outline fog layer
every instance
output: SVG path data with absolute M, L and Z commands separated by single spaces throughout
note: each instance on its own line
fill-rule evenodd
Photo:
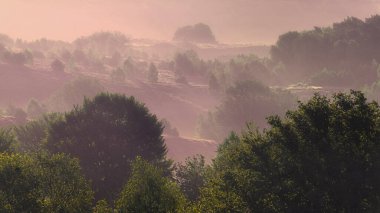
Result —
M 138 1 L 126 0 L 110 0 L 106 1 L 94 0 L 70 0 L 60 1 L 38 0 L 0 0 L 0 22 L 1 30 L 11 36 L 31 40 L 43 37 L 71 41 L 79 36 L 87 35 L 100 30 L 117 30 L 134 37 L 153 38 L 163 40 L 172 40 L 173 32 L 180 26 L 202 22 L 209 24 L 213 29 L 218 40 L 227 43 L 242 43 L 249 42 L 259 44 L 270 44 L 274 43 L 279 34 L 286 33 L 289 29 L 296 30 L 310 29 L 314 26 L 325 26 L 343 19 L 348 16 L 354 16 L 360 18 L 368 17 L 379 11 L 379 2 L 375 0 L 363 0 L 359 1 L 353 0 L 320 0 L 316 1 L 306 0 L 210 0 L 206 1 L 198 0 L 177 1 L 173 0 L 142 0 Z

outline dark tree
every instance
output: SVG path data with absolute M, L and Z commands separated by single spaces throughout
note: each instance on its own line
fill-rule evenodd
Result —
M 51 67 L 54 72 L 59 73 L 63 73 L 65 68 L 65 66 L 63 62 L 57 59 L 56 59 L 51 63 Z
M 130 174 L 130 164 L 138 155 L 146 160 L 159 166 L 166 172 L 170 166 L 170 162 L 165 159 L 167 150 L 162 136 L 163 126 L 157 119 L 155 115 L 151 114 L 145 106 L 137 101 L 132 97 L 127 97 L 123 95 L 101 93 L 93 99 L 85 99 L 83 105 L 76 107 L 71 111 L 65 114 L 64 120 L 60 120 L 50 126 L 47 141 L 47 148 L 53 152 L 61 152 L 68 153 L 75 157 L 79 158 L 83 170 L 87 177 L 91 179 L 96 192 L 97 198 L 104 198 L 111 200 L 119 191 L 122 185 L 127 181 Z
M 203 207 L 212 206 L 218 209 L 214 204 L 241 199 L 240 203 L 251 212 L 378 212 L 380 208 L 380 121 L 380 106 L 374 102 L 368 103 L 362 93 L 353 91 L 349 94 L 341 93 L 334 95 L 332 99 L 316 95 L 306 103 L 300 103 L 297 110 L 289 111 L 284 119 L 277 116 L 269 118 L 270 128 L 261 133 L 251 128 L 240 137 L 232 136 L 219 148 L 218 155 L 214 163 L 215 175 L 207 181 L 207 185 L 202 196 Z
M 216 41 L 215 37 L 210 28 L 207 24 L 199 23 L 192 26 L 191 25 L 182 27 L 178 29 L 177 30 L 174 35 L 173 40 L 180 41 L 192 42 L 201 43 L 216 43 Z
M 153 83 L 156 83 L 158 80 L 158 71 L 156 67 L 153 63 L 150 63 L 148 73 L 148 80 Z

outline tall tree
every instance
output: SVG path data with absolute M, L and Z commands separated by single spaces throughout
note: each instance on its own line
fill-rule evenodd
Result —
M 82 167 L 87 177 L 91 179 L 96 192 L 97 198 L 105 198 L 111 201 L 119 191 L 122 185 L 127 181 L 130 174 L 130 164 L 138 155 L 150 162 L 160 166 L 166 171 L 170 166 L 170 162 L 166 160 L 166 147 L 162 136 L 163 126 L 157 119 L 155 115 L 151 114 L 145 106 L 137 101 L 132 97 L 127 98 L 125 95 L 101 93 L 92 99 L 85 99 L 83 105 L 75 108 L 71 111 L 65 114 L 64 119 L 56 122 L 50 126 L 47 141 L 47 148 L 53 152 L 61 152 L 68 153 L 75 157 L 79 158 Z
M 185 206 L 185 198 L 176 184 L 169 179 L 163 176 L 163 174 L 161 170 L 139 157 L 133 162 L 132 169 L 132 175 L 130 179 L 123 189 L 119 199 L 118 200 L 116 205 L 120 213 L 121 212 L 153 212 L 157 213 L 176 212 L 182 212 Z
M 380 174 L 380 106 L 374 102 L 368 103 L 362 93 L 353 90 L 349 95 L 341 93 L 334 95 L 332 99 L 316 95 L 306 103 L 300 103 L 297 110 L 289 111 L 284 119 L 274 115 L 269 120 L 270 128 L 261 133 L 251 128 L 241 136 L 234 136 L 228 139 L 220 148 L 214 164 L 215 175 L 207 181 L 205 189 L 202 195 L 203 204 L 216 200 L 220 203 L 219 197 L 229 192 L 242 200 L 241 204 L 253 212 L 378 212 L 380 208 L 380 186 L 379 182 Z

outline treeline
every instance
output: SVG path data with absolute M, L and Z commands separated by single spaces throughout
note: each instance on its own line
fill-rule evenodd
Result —
M 364 21 L 354 17 L 348 17 L 343 22 L 335 23 L 330 27 L 317 27 L 313 30 L 300 32 L 292 31 L 280 36 L 276 44 L 271 48 L 271 59 L 277 63 L 281 63 L 288 74 L 292 73 L 292 77 L 305 78 L 314 84 L 330 86 L 339 86 L 360 87 L 366 84 L 371 84 L 377 77 L 378 66 L 380 51 L 379 53 L 380 15 L 376 15 L 364 20 Z
M 147 108 L 132 97 L 103 93 L 92 99 L 86 99 L 83 104 L 66 113 L 49 114 L 42 119 L 0 131 L 0 210 L 6 212 L 211 212 L 377 212 L 380 208 L 379 168 L 380 108 L 376 102 L 368 102 L 361 92 L 353 91 L 347 94 L 339 93 L 330 98 L 317 94 L 304 104 L 300 102 L 295 110 L 288 111 L 284 117 L 272 116 L 268 118 L 268 129 L 261 131 L 251 125 L 241 134 L 232 133 L 219 147 L 217 156 L 208 167 L 201 155 L 188 159 L 182 164 L 175 164 L 166 157 L 166 147 L 162 137 L 163 125 Z

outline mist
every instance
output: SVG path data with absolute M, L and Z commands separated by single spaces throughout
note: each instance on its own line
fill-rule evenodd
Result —
M 181 1 L 169 0 L 156 1 L 152 0 L 133 1 L 113 0 L 108 1 L 92 0 L 77 1 L 73 0 L 61 1 L 37 0 L 0 0 L 0 23 L 2 30 L 12 37 L 33 40 L 45 37 L 58 40 L 71 41 L 80 36 L 88 35 L 97 31 L 119 31 L 133 37 L 163 40 L 171 40 L 174 32 L 178 27 L 201 22 L 209 24 L 212 28 L 218 40 L 223 43 L 240 43 L 273 44 L 279 35 L 286 32 L 290 29 L 295 30 L 305 30 L 317 26 L 326 26 L 350 16 L 364 18 L 377 13 L 379 9 L 379 2 L 374 0 L 336 0 L 332 1 L 326 0 L 311 1 L 297 0 L 238 0 L 234 1 L 224 0 L 210 0 L 206 1 L 196 0 Z
M 380 212 L 380 2 L 375 0 L 88 0 L 0 0 L 0 212 L 159 212 Z

